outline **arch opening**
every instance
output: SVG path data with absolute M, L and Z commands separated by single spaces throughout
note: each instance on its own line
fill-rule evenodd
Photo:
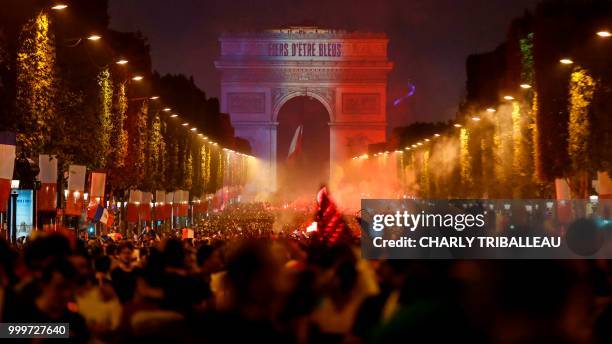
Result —
M 309 96 L 298 96 L 288 100 L 280 107 L 277 118 L 278 123 L 277 136 L 277 154 L 278 192 L 280 197 L 286 200 L 295 200 L 303 197 L 312 199 L 321 184 L 328 182 L 330 165 L 330 114 L 323 104 L 318 100 Z M 301 145 L 299 142 L 294 153 L 290 158 L 289 154 L 291 145 L 297 130 L 302 125 Z

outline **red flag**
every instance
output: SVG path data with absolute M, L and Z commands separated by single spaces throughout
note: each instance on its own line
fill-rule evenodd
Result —
M 302 148 L 303 125 L 299 125 L 296 131 L 291 142 L 287 159 L 288 161 L 295 160 L 300 153 Z
M 317 193 L 317 199 L 318 207 L 315 219 L 318 229 L 315 233 L 314 237 L 327 244 L 334 244 L 340 241 L 349 240 L 351 239 L 351 234 L 347 224 L 342 217 L 342 214 L 337 209 L 337 207 L 330 197 L 325 186 Z

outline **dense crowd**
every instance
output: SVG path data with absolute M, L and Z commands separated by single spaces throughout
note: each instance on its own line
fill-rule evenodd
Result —
M 160 341 L 210 343 L 248 341 L 254 343 L 363 343 L 376 342 L 563 343 L 612 343 L 612 266 L 609 261 L 429 261 L 405 260 L 369 261 L 361 259 L 357 240 L 317 241 L 311 234 L 271 230 L 278 215 L 259 206 L 242 206 L 217 214 L 199 224 L 195 238 L 182 240 L 177 236 L 152 236 L 146 240 L 114 240 L 99 238 L 82 241 L 60 233 L 41 233 L 17 250 L 4 242 L 0 242 L 0 322 L 68 322 L 73 342 L 94 342 L 111 343 Z

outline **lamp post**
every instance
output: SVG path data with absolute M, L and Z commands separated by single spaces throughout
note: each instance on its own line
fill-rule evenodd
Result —
M 11 207 L 10 216 L 11 216 L 9 229 L 11 242 L 14 244 L 16 243 L 17 235 L 17 224 L 16 217 L 17 203 L 18 191 L 20 183 L 20 179 L 12 179 L 11 182 L 11 196 L 10 194 L 11 202 Z

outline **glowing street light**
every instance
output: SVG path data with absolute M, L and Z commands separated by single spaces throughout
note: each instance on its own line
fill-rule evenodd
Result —
M 453 125 L 455 126 L 454 127 L 458 128 L 462 127 L 462 125 L 457 123 Z
M 92 34 L 86 38 L 89 40 L 92 41 L 97 41 L 101 39 L 102 37 L 96 34 Z
M 161 111 L 167 112 L 171 111 L 171 108 L 167 107 L 165 108 Z
M 115 62 L 118 65 L 124 65 L 128 63 L 128 60 L 124 59 L 120 59 Z
M 481 117 L 476 116 L 472 117 L 472 120 L 475 121 L 480 121 L 481 119 L 479 118 Z
M 510 95 L 507 95 L 503 97 L 503 99 L 507 100 L 511 101 L 509 100 L 513 100 L 515 99 L 514 97 Z
M 190 124 L 187 122 L 183 123 L 182 122 L 182 126 L 187 126 Z
M 178 114 L 174 114 L 170 115 L 171 118 L 175 118 L 178 117 Z
M 429 142 L 431 140 L 427 138 L 423 141 Z
M 604 38 L 608 38 L 612 36 L 612 34 L 611 32 L 606 30 L 604 30 L 597 32 L 597 35 L 600 37 Z
M 159 99 L 159 96 L 152 96 L 148 99 L 153 100 L 155 100 Z
M 135 76 L 133 76 L 132 79 L 134 81 L 139 81 L 143 80 L 143 76 L 137 75 Z
M 490 113 L 495 113 L 496 111 L 496 109 L 492 108 L 487 108 L 486 111 Z
M 441 135 L 437 133 L 436 134 L 435 132 L 434 137 L 440 137 Z
M 564 59 L 560 59 L 560 63 L 567 65 L 570 65 L 574 63 L 570 58 L 562 58 Z
M 417 142 L 418 147 L 419 146 L 422 146 L 424 144 L 421 142 Z
M 415 144 L 410 145 L 414 148 L 415 148 L 418 146 Z
M 198 130 L 197 129 L 196 127 L 192 127 L 190 130 L 194 132 Z
M 61 3 L 59 3 L 54 5 L 50 8 L 53 10 L 60 11 L 65 9 L 69 6 L 68 5 Z
M 412 149 L 409 147 L 405 147 L 404 149 L 408 151 L 408 150 Z
M 528 89 L 532 88 L 532 86 L 528 84 L 522 84 L 519 86 L 523 89 Z

